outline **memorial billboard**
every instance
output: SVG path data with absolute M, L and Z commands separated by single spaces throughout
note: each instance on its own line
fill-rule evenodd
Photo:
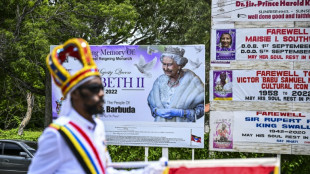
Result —
M 205 72 L 205 50 L 204 45 L 105 45 L 90 45 L 91 52 L 100 72 L 104 88 L 104 115 L 97 115 L 105 122 L 106 133 L 108 144 L 119 145 L 142 146 L 173 147 L 180 147 L 203 148 L 204 124 L 204 99 L 205 94 L 204 90 Z M 56 119 L 61 112 L 63 97 L 59 89 L 52 81 L 52 108 L 53 118 Z M 69 72 L 73 72 L 81 66 L 77 60 L 72 58 L 63 64 Z M 166 62 L 165 56 L 176 57 L 175 59 L 181 62 L 179 67 L 170 62 Z M 172 75 L 179 77 L 174 81 L 170 81 Z
M 310 102 L 310 93 L 309 89 L 310 79 L 310 70 L 217 70 L 219 71 L 213 70 L 210 74 L 210 84 L 213 83 L 210 86 L 210 101 L 219 100 L 246 101 L 255 101 L 268 102 L 272 101 L 279 102 Z
M 310 21 L 310 0 L 268 0 L 270 1 L 262 0 L 213 0 L 212 3 L 212 15 L 213 21 L 229 21 L 227 22 L 236 21 L 247 21 L 251 22 L 256 21 L 266 21 L 277 22 L 286 21 L 284 22 L 291 21 Z
M 245 29 L 212 29 L 211 52 L 211 65 L 224 66 L 228 64 L 232 61 L 239 60 L 246 60 L 253 61 L 257 60 L 272 61 L 310 61 L 310 28 L 249 28 Z
M 266 149 L 259 152 L 272 153 L 271 149 L 279 151 L 284 147 L 291 150 L 284 150 L 279 153 L 294 154 L 301 153 L 293 150 L 294 149 L 310 149 L 310 113 L 303 112 L 281 111 L 212 111 L 210 117 L 210 125 L 211 129 L 210 136 L 210 150 L 227 151 L 254 151 L 260 148 L 259 146 L 266 146 L 270 145 L 269 151 Z M 256 146 L 249 146 L 254 142 Z M 248 147 L 244 148 L 245 144 L 249 144 Z M 307 151 L 303 154 L 309 154 Z

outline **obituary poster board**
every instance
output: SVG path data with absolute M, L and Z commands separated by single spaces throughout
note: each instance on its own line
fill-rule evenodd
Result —
M 267 21 L 276 22 L 285 21 L 283 22 L 292 21 L 310 21 L 310 0 L 273 0 L 269 1 L 263 0 L 248 0 L 244 1 L 240 0 L 213 0 L 212 3 L 212 15 L 213 21 L 246 21 L 250 22 L 257 21 Z
M 310 79 L 310 70 L 221 70 L 217 71 L 213 69 L 210 73 L 210 85 L 212 81 L 212 85 L 210 87 L 210 101 L 221 100 L 241 101 L 245 101 L 278 102 L 310 102 L 310 93 L 309 89 Z
M 210 150 L 225 151 L 242 151 L 242 144 L 253 143 L 257 143 L 256 146 L 248 146 L 246 150 L 251 151 L 259 148 L 259 146 L 271 144 L 275 145 L 275 148 L 281 151 L 282 146 L 286 146 L 289 150 L 292 146 L 301 147 L 308 149 L 310 148 L 310 113 L 300 112 L 268 111 L 234 111 L 230 112 L 220 111 L 213 111 L 210 115 L 210 125 L 211 129 L 210 136 Z M 295 154 L 294 149 L 290 152 L 279 152 L 282 153 Z M 270 153 L 270 147 L 269 150 L 261 151 L 261 153 Z M 304 153 L 308 155 L 308 152 Z
M 183 106 L 192 99 L 197 98 L 197 95 L 205 95 L 204 89 L 205 73 L 205 49 L 204 45 L 116 45 L 93 45 L 90 46 L 93 57 L 97 65 L 103 81 L 105 95 L 104 97 L 104 107 L 105 113 L 99 117 L 104 121 L 106 129 L 106 133 L 108 144 L 117 145 L 142 146 L 175 147 L 203 148 L 204 142 L 204 114 L 199 117 L 189 121 L 180 122 L 173 118 L 169 118 L 167 122 L 156 122 L 152 114 L 148 97 L 153 87 L 156 80 L 159 76 L 164 76 L 163 66 L 160 59 L 166 48 L 171 47 L 183 51 L 183 57 L 187 58 L 188 62 L 183 68 L 184 74 L 177 85 L 184 88 L 181 95 L 179 88 L 168 89 L 170 94 L 165 101 L 165 105 L 170 105 L 172 109 L 185 107 L 194 110 L 194 106 L 190 105 Z M 59 90 L 52 81 L 52 98 L 53 116 L 55 120 L 59 116 L 63 97 Z M 70 72 L 80 68 L 79 62 L 74 59 L 70 59 L 64 65 Z M 190 71 L 199 81 L 199 85 L 193 85 L 191 80 L 184 80 Z M 156 102 L 165 97 L 162 93 L 158 93 Z M 174 106 L 175 97 L 179 97 L 178 101 L 182 101 L 177 106 Z M 201 103 L 204 104 L 204 97 Z M 183 95 L 187 94 L 188 98 Z M 191 85 L 191 88 L 186 87 Z
M 310 28 L 249 28 L 245 29 L 212 29 L 211 52 L 211 65 L 224 66 L 229 65 L 231 61 L 240 60 L 246 60 L 253 61 L 257 60 L 272 61 L 310 61 Z

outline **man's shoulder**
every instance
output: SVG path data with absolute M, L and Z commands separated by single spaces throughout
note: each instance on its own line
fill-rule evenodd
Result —
M 59 131 L 60 126 L 66 125 L 65 124 L 63 120 L 58 118 L 59 119 L 54 120 L 49 126 L 45 128 L 42 134 L 39 139 L 39 143 L 50 141 L 56 142 L 59 141 L 60 135 L 58 129 Z M 52 139 L 54 140 L 49 140 Z
M 55 120 L 54 120 L 52 124 L 56 124 L 57 125 L 62 126 L 68 123 L 69 123 L 70 119 L 69 117 L 62 116 L 60 117 Z

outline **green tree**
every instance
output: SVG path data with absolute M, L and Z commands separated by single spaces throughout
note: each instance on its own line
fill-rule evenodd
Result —
M 0 125 L 4 129 L 16 127 L 19 125 L 26 112 L 27 108 L 26 95 L 27 91 L 35 94 L 35 101 L 33 114 L 33 118 L 30 123 L 32 128 L 42 128 L 43 114 L 45 117 L 45 127 L 51 121 L 50 78 L 45 63 L 45 59 L 49 50 L 49 45 L 56 45 L 61 43 L 72 37 L 80 37 L 86 39 L 92 44 L 106 44 L 112 37 L 115 41 L 122 40 L 128 37 L 129 30 L 133 29 L 133 22 L 137 15 L 133 6 L 127 1 L 119 3 L 112 1 L 102 3 L 99 1 L 68 1 L 64 2 L 52 1 L 43 1 L 39 0 L 35 1 L 7 0 L 1 2 L 1 6 L 6 8 L 1 9 L 0 27 L 1 35 L 0 55 L 1 80 L 1 86 L 0 91 L 5 95 L 1 95 L 0 112 L 0 116 L 4 121 Z
M 0 67 L 2 76 L 1 77 L 1 102 L 0 106 L 1 110 L 0 115 L 1 119 L 6 121 L 1 122 L 1 127 L 8 128 L 17 127 L 25 114 L 27 109 L 26 95 L 27 91 L 34 93 L 39 94 L 36 98 L 37 101 L 42 101 L 42 97 L 44 94 L 44 84 L 41 82 L 44 81 L 44 73 L 42 74 L 43 70 L 41 65 L 40 54 L 41 50 L 35 51 L 36 46 L 33 42 L 35 38 L 28 41 L 22 39 L 28 36 L 28 32 L 31 35 L 30 31 L 26 31 L 24 26 L 28 26 L 30 21 L 26 22 L 27 16 L 32 13 L 39 3 L 38 2 L 32 3 L 21 1 L 1 1 L 1 7 L 0 30 L 1 34 L 0 35 L 1 39 L 0 48 Z M 41 102 L 34 107 L 35 112 L 34 116 L 42 116 L 41 108 L 45 106 Z M 40 117 L 35 117 L 35 121 L 37 119 L 41 121 Z M 23 44 L 29 41 L 29 45 Z M 40 124 L 35 125 L 39 126 Z
M 91 44 L 205 44 L 209 49 L 210 15 L 210 4 L 205 1 L 189 1 L 185 0 L 179 1 L 164 1 L 160 0 L 156 1 L 138 0 L 131 1 L 127 0 L 119 1 L 84 1 L 70 0 L 66 1 L 44 0 L 29 1 L 15 0 L 5 0 L 0 2 L 0 4 L 3 7 L 0 11 L 1 15 L 0 20 L 0 36 L 1 40 L 0 45 L 0 70 L 4 75 L 0 77 L 0 92 L 2 93 L 0 107 L 1 111 L 0 116 L 5 121 L 0 124 L 1 128 L 13 128 L 19 125 L 27 110 L 26 93 L 30 92 L 34 94 L 35 98 L 33 113 L 28 127 L 35 128 L 37 127 L 42 128 L 42 120 L 45 120 L 45 127 L 51 122 L 50 77 L 45 65 L 45 59 L 49 50 L 49 45 L 57 45 L 62 43 L 68 39 L 74 37 L 80 37 L 85 39 Z

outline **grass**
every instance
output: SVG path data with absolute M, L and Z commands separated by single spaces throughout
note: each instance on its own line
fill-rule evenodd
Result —
M 23 135 L 19 136 L 18 133 L 18 129 L 4 130 L 0 129 L 0 139 L 20 139 L 33 141 L 37 141 L 39 137 L 43 132 L 44 131 L 27 131 L 29 130 L 24 131 Z

